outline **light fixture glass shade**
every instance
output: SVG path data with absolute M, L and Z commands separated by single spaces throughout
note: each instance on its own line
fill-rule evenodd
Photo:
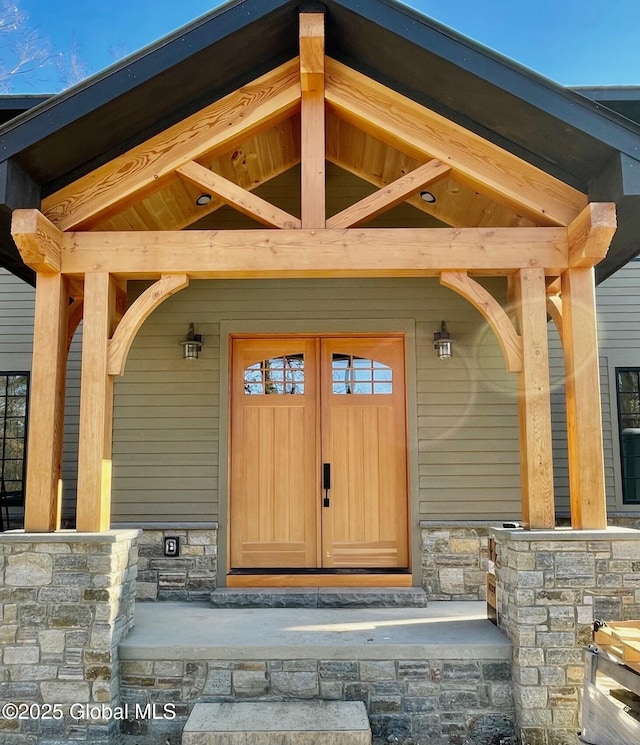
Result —
M 452 341 L 449 339 L 443 339 L 438 341 L 434 345 L 438 352 L 439 359 L 446 359 L 452 357 Z
M 188 360 L 194 360 L 198 358 L 203 345 L 202 342 L 202 335 L 194 333 L 194 324 L 190 323 L 186 339 L 180 342 L 183 349 L 183 359 Z
M 438 354 L 439 359 L 448 359 L 452 357 L 452 344 L 455 342 L 450 337 L 444 321 L 442 321 L 440 331 L 434 333 L 434 347 Z

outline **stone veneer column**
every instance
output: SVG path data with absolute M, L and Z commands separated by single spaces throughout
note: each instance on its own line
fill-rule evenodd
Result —
M 582 531 L 566 529 L 539 531 L 491 529 L 497 548 L 496 571 L 498 622 L 513 644 L 513 681 L 517 728 L 523 745 L 576 745 L 576 733 L 580 728 L 579 709 L 584 670 L 584 649 L 591 643 L 593 619 L 611 621 L 640 618 L 640 531 L 622 528 L 611 528 L 600 531 Z
M 486 600 L 486 574 L 488 566 L 488 524 L 475 522 L 439 523 L 428 521 L 420 521 L 422 544 L 422 583 L 429 600 Z
M 0 534 L 0 596 L 2 600 L 0 624 L 0 644 L 2 648 L 2 666 L 0 670 L 0 706 L 9 703 L 35 704 L 33 712 L 49 713 L 51 718 L 0 719 L 0 742 L 9 735 L 12 742 L 28 744 L 90 740 L 94 743 L 109 743 L 118 730 L 119 722 L 109 717 L 88 719 L 71 715 L 70 706 L 74 704 L 114 708 L 119 704 L 118 643 L 133 628 L 137 563 L 137 529 L 93 533 L 61 532 L 29 534 L 19 531 Z

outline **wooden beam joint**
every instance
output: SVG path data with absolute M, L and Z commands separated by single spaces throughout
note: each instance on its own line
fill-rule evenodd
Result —
M 21 209 L 13 211 L 11 232 L 24 263 L 38 273 L 49 274 L 59 273 L 61 265 L 61 253 L 62 233 L 40 211 L 33 209 Z
M 615 203 L 589 203 L 585 208 L 567 227 L 567 235 L 569 255 L 569 266 L 579 268 L 591 268 L 605 258 L 617 227 Z

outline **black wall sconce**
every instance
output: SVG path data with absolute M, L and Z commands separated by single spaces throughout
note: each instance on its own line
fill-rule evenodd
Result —
M 194 333 L 194 324 L 190 323 L 186 339 L 180 342 L 183 349 L 183 359 L 188 360 L 194 360 L 198 358 L 203 345 L 203 339 L 202 335 Z
M 440 331 L 434 333 L 434 347 L 436 350 L 440 359 L 447 359 L 452 357 L 452 345 L 455 341 L 451 339 L 446 327 L 445 321 L 442 321 Z

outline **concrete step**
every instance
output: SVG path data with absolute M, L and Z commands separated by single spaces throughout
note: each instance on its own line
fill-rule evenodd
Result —
M 383 607 L 394 608 L 427 606 L 427 596 L 422 588 L 412 587 L 358 588 L 359 587 L 327 588 L 299 587 L 301 588 L 218 588 L 211 594 L 211 604 L 217 608 L 368 608 Z
M 275 745 L 367 745 L 371 744 L 371 733 L 365 707 L 362 702 L 324 701 L 293 701 L 289 702 L 255 702 L 196 704 L 183 730 L 182 745 Z

